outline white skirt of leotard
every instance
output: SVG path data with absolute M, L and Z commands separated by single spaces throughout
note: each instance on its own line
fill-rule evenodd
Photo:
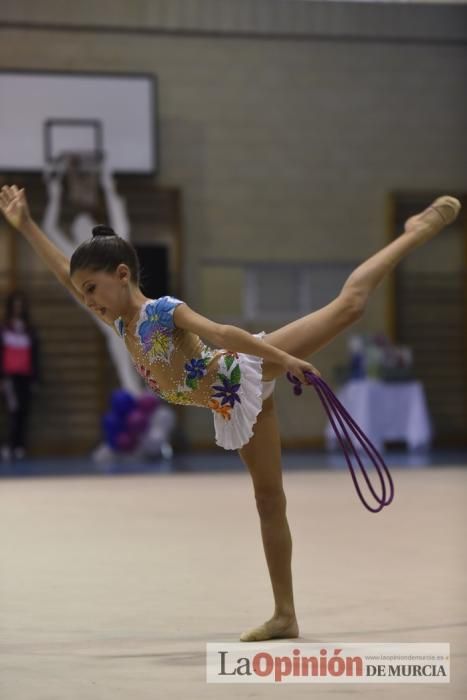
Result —
M 253 427 L 262 408 L 263 400 L 272 394 L 277 380 L 262 382 L 262 368 L 263 358 L 243 353 L 237 353 L 241 374 L 240 387 L 238 391 L 240 402 L 235 402 L 228 418 L 213 410 L 216 444 L 225 449 L 238 449 L 248 443 L 253 435 Z M 226 367 L 224 357 L 220 357 L 219 372 L 229 375 L 229 371 Z M 266 333 L 263 331 L 253 335 L 262 339 Z

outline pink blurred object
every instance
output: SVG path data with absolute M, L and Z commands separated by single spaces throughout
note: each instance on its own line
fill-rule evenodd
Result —
M 126 420 L 126 424 L 129 434 L 137 436 L 144 432 L 147 429 L 149 420 L 149 415 L 148 411 L 144 411 L 140 407 L 134 409 L 128 416 Z
M 117 436 L 116 441 L 116 446 L 119 451 L 124 452 L 128 452 L 132 450 L 136 447 L 137 441 L 137 436 L 131 434 L 127 432 L 122 432 Z
M 139 397 L 137 401 L 138 409 L 146 414 L 151 414 L 160 403 L 160 400 L 153 394 L 144 394 Z

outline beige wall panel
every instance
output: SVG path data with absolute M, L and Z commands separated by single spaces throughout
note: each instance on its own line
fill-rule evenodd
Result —
M 201 258 L 218 257 L 309 261 L 362 260 L 387 242 L 385 205 L 388 192 L 398 190 L 462 191 L 465 187 L 465 155 L 467 151 L 467 104 L 461 87 L 466 81 L 467 49 L 463 44 L 420 44 L 380 42 L 261 40 L 231 38 L 85 33 L 4 29 L 0 46 L 0 64 L 5 68 L 151 72 L 158 75 L 160 108 L 161 184 L 181 186 L 184 205 L 184 286 L 187 302 L 201 313 L 211 314 L 221 322 L 223 313 L 232 314 L 239 291 L 240 277 L 230 270 L 221 281 L 215 273 L 202 271 Z M 283 438 L 318 436 L 321 431 L 324 417 L 313 398 L 303 399 L 306 410 L 290 412 L 299 400 L 280 387 Z M 368 332 L 384 330 L 385 302 L 384 288 L 378 290 L 358 328 Z M 333 366 L 345 360 L 345 342 L 339 340 L 314 359 L 324 374 L 330 378 Z M 208 411 L 186 422 L 192 439 L 207 440 L 212 433 Z

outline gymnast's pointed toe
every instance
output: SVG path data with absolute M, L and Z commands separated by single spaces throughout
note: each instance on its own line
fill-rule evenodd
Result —
M 443 220 L 446 225 L 452 223 L 457 217 L 461 209 L 461 203 L 457 198 L 447 195 L 435 199 L 431 206 L 439 215 Z
M 406 221 L 404 231 L 409 234 L 414 235 L 418 238 L 420 243 L 428 241 L 456 219 L 461 209 L 461 204 L 459 200 L 451 196 L 446 195 L 437 198 L 422 212 L 411 217 Z

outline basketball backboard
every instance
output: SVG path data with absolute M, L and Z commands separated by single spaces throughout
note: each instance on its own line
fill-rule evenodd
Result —
M 0 171 L 42 171 L 65 153 L 87 153 L 94 157 L 105 159 L 107 168 L 114 173 L 152 174 L 157 171 L 156 132 L 157 97 L 155 77 L 150 75 L 132 74 L 0 71 Z

